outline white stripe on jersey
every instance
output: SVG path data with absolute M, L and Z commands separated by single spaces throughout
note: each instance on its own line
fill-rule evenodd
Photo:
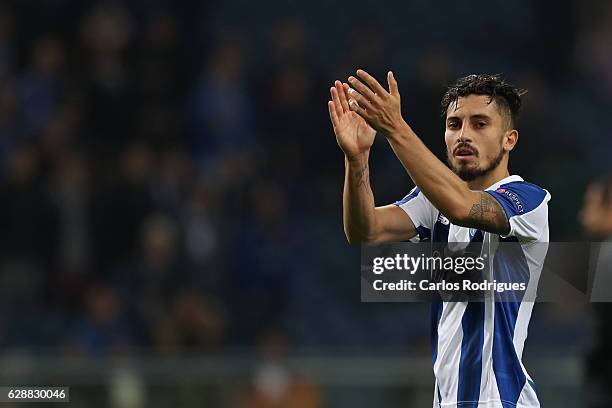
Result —
M 452 303 L 444 302 L 440 322 L 444 321 L 450 323 L 438 326 L 438 356 L 447 356 L 444 358 L 437 358 L 434 364 L 434 374 L 436 378 L 442 401 L 452 401 L 457 404 L 458 382 L 458 376 L 450 374 L 459 372 L 461 348 L 463 336 L 462 323 L 462 317 L 467 304 L 466 302 L 456 302 Z

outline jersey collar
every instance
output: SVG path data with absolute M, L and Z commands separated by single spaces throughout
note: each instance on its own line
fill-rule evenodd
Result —
M 497 182 L 491 186 L 485 189 L 486 190 L 496 190 L 500 186 L 507 183 L 519 181 L 524 181 L 521 176 L 515 175 L 511 175 Z

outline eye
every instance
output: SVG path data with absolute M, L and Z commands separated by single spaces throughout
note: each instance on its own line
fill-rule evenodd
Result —
M 456 121 L 450 121 L 452 122 L 448 122 L 447 127 L 450 129 L 454 129 L 458 128 L 458 122 Z
M 483 128 L 487 125 L 486 122 L 482 121 L 478 121 L 476 126 L 479 128 Z

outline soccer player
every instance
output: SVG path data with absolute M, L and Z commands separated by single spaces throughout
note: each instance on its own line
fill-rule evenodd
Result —
M 348 77 L 348 83 L 334 82 L 328 107 L 337 141 L 345 156 L 345 177 L 343 197 L 343 217 L 345 233 L 350 243 L 377 243 L 418 238 L 422 241 L 443 242 L 513 242 L 521 249 L 512 262 L 518 262 L 526 273 L 528 287 L 536 286 L 545 256 L 536 244 L 549 240 L 547 204 L 551 195 L 545 190 L 508 172 L 509 154 L 518 142 L 516 120 L 521 104 L 521 92 L 497 76 L 473 75 L 458 79 L 445 93 L 442 103 L 449 170 L 423 143 L 402 117 L 398 85 L 391 71 L 387 74 L 388 90 L 365 71 L 358 70 L 356 76 Z M 434 407 L 521 408 L 540 407 L 534 384 L 522 363 L 521 359 L 534 301 L 520 298 L 512 302 L 432 302 L 432 353 L 435 378 Z M 416 185 L 408 195 L 394 204 L 376 207 L 369 180 L 368 156 L 377 131 L 384 136 Z M 498 260 L 496 267 L 504 268 L 503 260 Z

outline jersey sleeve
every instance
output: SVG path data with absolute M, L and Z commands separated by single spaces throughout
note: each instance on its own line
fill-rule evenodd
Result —
M 402 199 L 393 203 L 404 211 L 409 216 L 416 228 L 419 239 L 423 241 L 431 238 L 431 232 L 437 212 L 434 207 L 417 186 L 411 192 Z
M 524 242 L 536 241 L 537 240 L 548 241 L 548 202 L 551 197 L 548 191 L 528 182 L 520 181 L 503 184 L 495 190 L 488 190 L 486 191 L 498 201 L 504 210 L 508 218 L 511 229 L 509 233 L 505 237 L 513 236 Z

